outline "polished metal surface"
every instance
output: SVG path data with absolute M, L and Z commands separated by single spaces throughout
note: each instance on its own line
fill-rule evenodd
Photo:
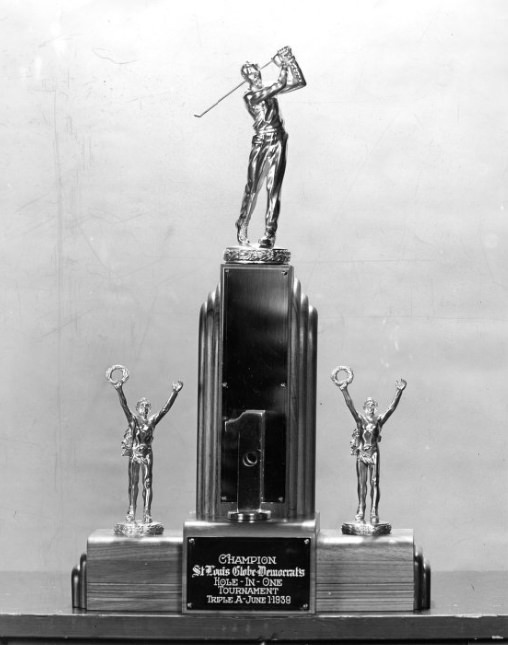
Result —
M 270 518 L 270 511 L 261 510 L 262 503 L 267 497 L 265 493 L 265 479 L 269 480 L 270 472 L 265 469 L 267 453 L 267 435 L 266 410 L 246 410 L 238 418 L 225 421 L 225 436 L 230 437 L 230 441 L 236 451 L 236 487 L 237 509 L 229 512 L 227 517 L 234 521 L 245 522 L 264 521 Z
M 291 493 L 288 506 L 288 516 L 293 517 L 312 517 L 315 511 L 315 451 L 316 429 L 316 374 L 317 352 L 317 312 L 309 303 L 308 297 L 302 291 L 300 281 L 295 279 L 292 288 L 290 324 L 291 340 L 290 338 L 289 387 L 289 427 L 293 429 L 288 447 L 288 489 Z
M 225 249 L 224 256 L 224 261 L 228 263 L 251 264 L 272 264 L 283 265 L 289 263 L 291 255 L 289 250 L 280 248 L 262 249 L 247 247 L 240 247 L 229 247 Z
M 339 388 L 344 385 L 348 385 L 353 382 L 354 376 L 353 372 L 350 367 L 344 366 L 338 366 L 332 371 L 331 378 L 332 380 Z M 339 375 L 342 371 L 346 373 L 346 379 L 339 379 Z
M 158 413 L 150 415 L 151 404 L 147 399 L 143 398 L 138 401 L 134 412 L 130 409 L 123 391 L 123 385 L 129 377 L 128 369 L 121 365 L 115 365 L 106 370 L 106 378 L 113 386 L 117 392 L 120 403 L 128 422 L 128 427 L 124 434 L 122 442 L 122 455 L 128 457 L 129 499 L 129 504 L 125 522 L 117 524 L 114 530 L 117 535 L 134 536 L 160 534 L 162 530 L 162 525 L 152 521 L 151 508 L 153 493 L 152 483 L 153 477 L 153 457 L 152 444 L 156 426 L 170 410 L 183 386 L 181 380 L 173 383 L 171 393 L 167 401 Z M 140 476 L 142 484 L 143 512 L 143 519 L 141 523 L 135 520 Z M 114 378 L 114 371 L 121 371 L 122 375 L 118 380 Z
M 126 367 L 121 365 L 114 365 L 106 370 L 105 378 L 114 386 L 120 384 L 124 384 L 128 380 L 130 375 Z M 113 374 L 118 371 L 122 372 L 120 378 L 113 378 Z
M 118 536 L 131 537 L 137 537 L 162 535 L 164 528 L 160 522 L 143 522 L 143 523 L 132 521 L 128 521 L 115 524 L 114 529 L 114 534 Z
M 320 529 L 320 519 L 318 513 L 311 519 L 291 520 L 271 518 L 265 522 L 248 525 L 240 523 L 231 523 L 227 518 L 210 522 L 193 519 L 187 520 L 184 525 L 184 540 L 191 536 L 217 536 L 234 538 L 239 537 L 265 537 L 269 535 L 275 537 L 316 537 Z
M 198 395 L 198 426 L 197 459 L 196 514 L 199 520 L 212 520 L 217 516 L 219 500 L 218 485 L 220 462 L 220 428 L 222 424 L 221 406 L 221 364 L 220 360 L 222 352 L 221 313 L 222 296 L 220 286 L 215 291 L 211 292 L 202 307 L 200 317 Z
M 392 527 L 390 523 L 383 522 L 376 524 L 371 524 L 363 522 L 347 522 L 342 524 L 341 530 L 343 534 L 347 535 L 368 536 L 377 536 L 390 534 Z
M 265 231 L 258 243 L 260 248 L 273 248 L 277 229 L 280 209 L 280 195 L 286 164 L 287 137 L 279 110 L 277 96 L 302 88 L 307 84 L 290 47 L 282 47 L 273 58 L 273 62 L 280 68 L 278 80 L 272 85 L 264 86 L 259 65 L 247 62 L 243 65 L 241 71 L 243 77 L 249 86 L 244 98 L 247 109 L 254 122 L 254 135 L 248 166 L 247 179 L 239 217 L 236 223 L 238 243 L 242 246 L 250 246 L 248 235 L 248 228 L 262 185 L 266 180 L 267 202 L 265 214 Z
M 343 524 L 343 531 L 348 533 L 354 530 L 356 534 L 365 534 L 362 527 L 357 525 L 366 524 L 365 520 L 367 489 L 369 480 L 371 502 L 370 525 L 374 527 L 380 525 L 378 508 L 380 495 L 379 481 L 380 473 L 379 445 L 382 428 L 397 407 L 403 392 L 407 385 L 405 379 L 399 379 L 396 383 L 396 394 L 389 408 L 380 415 L 377 410 L 378 403 L 370 397 L 366 399 L 363 408 L 363 413 L 358 412 L 352 400 L 347 387 L 353 381 L 353 373 L 350 367 L 344 366 L 339 366 L 332 371 L 331 379 L 341 390 L 348 408 L 356 422 L 356 426 L 351 442 L 351 454 L 356 457 L 358 505 L 355 522 Z M 338 375 L 342 371 L 346 372 L 347 377 L 340 380 Z M 388 532 L 389 524 L 383 522 L 384 527 L 383 531 Z M 372 531 L 367 527 L 364 531 Z
M 270 511 L 265 511 L 260 510 L 256 511 L 230 511 L 228 514 L 228 519 L 235 522 L 243 522 L 252 523 L 262 521 L 267 521 L 270 517 Z
M 419 546 L 415 545 L 414 556 L 414 573 L 415 591 L 414 610 L 428 610 L 431 606 L 431 583 L 432 575 L 430 562 L 424 557 L 423 551 Z

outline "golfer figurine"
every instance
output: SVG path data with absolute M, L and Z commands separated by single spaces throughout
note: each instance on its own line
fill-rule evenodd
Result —
M 348 385 L 353 381 L 353 372 L 349 367 L 339 366 L 332 371 L 331 379 L 339 388 L 343 395 L 347 406 L 356 422 L 356 426 L 351 441 L 351 454 L 356 457 L 357 486 L 358 494 L 358 507 L 354 522 L 342 524 L 342 532 L 347 534 L 364 535 L 378 535 L 391 533 L 391 524 L 384 522 L 380 524 L 378 508 L 380 496 L 379 480 L 380 470 L 380 460 L 379 445 L 383 426 L 396 409 L 407 383 L 404 379 L 397 380 L 395 397 L 387 410 L 380 415 L 377 410 L 378 404 L 372 397 L 367 398 L 363 406 L 363 413 L 358 412 L 355 407 L 348 391 Z M 365 523 L 366 502 L 368 479 L 370 484 L 370 496 L 371 500 L 370 523 Z M 343 380 L 339 378 L 339 372 L 345 372 L 347 376 Z
M 122 455 L 129 457 L 128 470 L 129 488 L 128 486 L 129 505 L 126 517 L 126 522 L 115 524 L 114 534 L 128 536 L 159 535 L 163 533 L 163 525 L 152 520 L 151 512 L 152 494 L 153 459 L 152 444 L 156 426 L 169 411 L 183 386 L 182 382 L 178 381 L 172 385 L 172 391 L 166 403 L 158 413 L 150 415 L 151 405 L 147 399 L 143 398 L 138 401 L 134 412 L 130 410 L 123 389 L 123 385 L 129 377 L 128 369 L 121 365 L 114 365 L 107 370 L 106 378 L 114 387 L 118 394 L 121 406 L 128 420 L 128 426 L 122 442 Z M 142 480 L 143 518 L 142 522 L 137 522 L 135 518 L 139 485 L 140 472 Z M 120 377 L 116 379 L 113 374 L 118 371 L 122 372 Z
M 248 111 L 254 122 L 253 126 L 255 131 L 248 166 L 247 181 L 242 202 L 240 215 L 236 223 L 238 243 L 242 246 L 249 246 L 248 227 L 263 181 L 266 180 L 267 200 L 265 219 L 265 231 L 259 242 L 259 248 L 270 249 L 274 246 L 280 208 L 280 196 L 286 163 L 287 136 L 279 110 L 277 96 L 302 88 L 307 84 L 290 47 L 282 47 L 271 60 L 280 68 L 278 80 L 271 85 L 263 86 L 260 65 L 247 62 L 241 67 L 241 74 L 248 86 L 244 99 Z

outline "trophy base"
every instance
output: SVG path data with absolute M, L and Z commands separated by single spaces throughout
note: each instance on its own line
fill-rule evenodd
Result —
M 158 536 L 163 534 L 164 528 L 162 524 L 158 522 L 143 523 L 139 522 L 123 522 L 121 523 L 116 523 L 114 527 L 114 533 L 116 536 L 131 537 Z
M 287 613 L 386 612 L 430 609 L 431 569 L 420 548 L 415 547 L 412 529 L 394 529 L 391 534 L 377 537 L 340 534 L 337 530 L 319 530 L 315 522 L 276 522 L 269 520 L 260 523 L 206 522 L 185 522 L 185 538 L 180 530 L 169 530 L 162 536 L 132 538 L 113 535 L 111 530 L 97 530 L 89 537 L 87 547 L 72 575 L 73 607 L 84 610 L 103 611 L 194 613 L 264 613 Z M 287 577 L 292 569 L 295 577 Z
M 382 522 L 374 525 L 369 523 L 359 522 L 347 522 L 342 524 L 342 533 L 346 535 L 369 536 L 378 536 L 390 534 L 392 527 L 390 523 Z
M 317 546 L 316 582 L 316 612 L 321 614 L 340 612 L 379 612 L 408 611 L 428 609 L 430 605 L 430 565 L 424 560 L 422 551 L 415 547 L 413 531 L 409 529 L 394 529 L 392 533 L 374 538 L 370 535 L 341 534 L 336 530 L 320 530 Z
M 81 566 L 85 571 L 82 583 L 84 590 L 80 603 L 80 608 L 97 611 L 132 611 L 136 612 L 149 611 L 180 612 L 182 599 L 181 583 L 182 569 L 182 532 L 169 530 L 164 535 L 141 536 L 134 539 L 130 536 L 117 536 L 110 530 L 97 530 L 89 536 L 87 544 L 86 567 Z
M 281 248 L 273 248 L 269 249 L 263 248 L 258 248 L 254 246 L 237 246 L 225 248 L 224 259 L 225 263 L 249 264 L 271 264 L 282 265 L 289 264 L 291 255 L 289 250 Z

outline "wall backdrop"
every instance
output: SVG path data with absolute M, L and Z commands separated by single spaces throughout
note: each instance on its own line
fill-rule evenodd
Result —
M 245 180 L 252 128 L 239 91 L 201 119 L 193 118 L 240 81 L 239 68 L 247 60 L 264 64 L 284 45 L 292 46 L 308 82 L 307 88 L 279 99 L 290 141 L 277 244 L 290 249 L 295 273 L 319 314 L 317 500 L 323 528 L 337 527 L 355 514 L 356 478 L 348 444 L 354 423 L 329 375 L 338 363 L 352 366 L 357 377 L 349 390 L 358 406 L 369 394 L 388 407 L 400 376 L 409 382 L 398 409 L 384 429 L 380 515 L 398 528 L 411 528 L 435 570 L 506 569 L 508 518 L 507 422 L 508 344 L 508 3 L 503 0 L 218 1 L 120 0 L 0 0 L 0 196 L 1 220 L 0 351 L 1 433 L 0 569 L 71 571 L 93 529 L 111 527 L 127 510 L 127 464 L 119 446 L 126 424 L 114 390 L 103 378 L 107 366 L 122 362 L 132 373 L 124 391 L 132 405 L 142 394 L 161 407 L 175 379 L 186 383 L 172 411 L 158 428 L 155 441 L 154 518 L 178 529 L 195 505 L 198 321 L 200 305 L 217 283 L 224 247 L 235 243 L 235 227 Z M 261 228 L 263 213 L 258 210 L 252 226 Z

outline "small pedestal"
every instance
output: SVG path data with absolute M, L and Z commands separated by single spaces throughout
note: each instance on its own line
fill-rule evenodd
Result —
M 115 524 L 114 533 L 116 536 L 131 537 L 159 536 L 163 534 L 164 528 L 160 522 L 140 523 L 132 521 L 134 522 L 124 522 Z
M 316 571 L 316 609 L 318 613 L 363 611 L 367 612 L 390 611 L 409 611 L 428 608 L 430 601 L 430 571 L 419 550 L 415 548 L 412 529 L 394 529 L 390 535 L 375 537 L 366 537 L 354 535 L 342 535 L 336 530 L 322 530 L 318 536 Z
M 152 611 L 179 612 L 181 607 L 182 538 L 181 531 L 166 531 L 164 535 L 134 538 L 114 535 L 111 529 L 96 531 L 90 535 L 87 545 L 86 589 L 87 609 L 105 611 Z
M 342 533 L 346 535 L 367 536 L 378 536 L 390 534 L 392 527 L 390 523 L 384 522 L 376 524 L 357 522 L 347 522 L 342 524 Z

